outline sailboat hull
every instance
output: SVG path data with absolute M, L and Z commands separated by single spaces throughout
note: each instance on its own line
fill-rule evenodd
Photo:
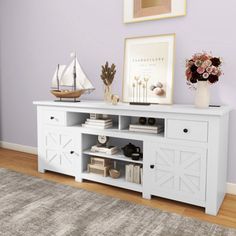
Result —
M 78 98 L 86 92 L 88 90 L 84 89 L 86 90 L 77 90 L 73 91 L 59 90 L 51 90 L 51 92 L 55 97 L 60 98 Z

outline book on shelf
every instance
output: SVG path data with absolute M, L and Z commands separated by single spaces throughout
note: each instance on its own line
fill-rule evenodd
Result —
M 134 124 L 130 124 L 129 127 L 129 131 L 137 132 L 150 133 L 156 134 L 160 133 L 164 131 L 164 127 L 161 125 L 154 126 L 144 125 Z
M 110 123 L 112 122 L 112 119 L 108 118 L 98 119 L 93 119 L 87 118 L 86 121 L 91 123 L 95 123 L 98 124 L 96 123 L 101 124 L 99 123 L 103 124 Z
M 90 125 L 101 127 L 113 126 L 112 125 L 113 123 L 112 122 L 106 123 L 102 124 L 104 123 L 95 123 L 87 121 L 86 120 L 85 124 Z
M 132 164 L 127 164 L 125 167 L 125 180 L 128 182 L 136 183 L 137 184 L 141 184 L 142 182 L 142 167 L 140 165 Z
M 163 132 L 164 130 L 165 129 L 157 130 L 152 130 L 140 129 L 136 129 L 133 128 L 129 129 L 129 131 L 136 132 L 149 133 L 154 134 L 158 134 Z
M 140 181 L 142 185 L 143 183 L 143 168 L 141 166 L 140 171 Z
M 132 168 L 134 168 L 133 175 L 133 182 L 137 184 L 140 184 L 140 166 L 138 165 L 136 165 Z
M 130 124 L 129 127 L 132 128 L 140 129 L 153 130 L 157 130 L 163 128 L 163 125 L 158 125 L 154 126 L 146 125 L 134 124 Z
M 100 146 L 102 147 L 95 145 L 91 147 L 91 151 L 93 152 L 97 152 L 104 153 L 110 155 L 116 154 L 120 150 L 119 147 L 115 146 L 104 147 Z
M 85 123 L 81 125 L 83 126 L 82 127 L 87 128 L 91 128 L 106 129 L 111 128 L 114 126 L 112 124 L 102 125 L 97 125 Z

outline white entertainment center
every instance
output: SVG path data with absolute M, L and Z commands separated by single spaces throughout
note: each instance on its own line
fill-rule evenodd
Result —
M 38 133 L 38 170 L 42 173 L 48 170 L 74 176 L 77 181 L 89 180 L 136 191 L 141 192 L 144 198 L 149 199 L 153 195 L 204 207 L 207 214 L 216 215 L 224 198 L 226 190 L 227 170 L 228 126 L 230 109 L 226 106 L 203 109 L 197 109 L 189 105 L 161 105 L 137 106 L 121 103 L 115 106 L 107 103 L 96 101 L 82 101 L 78 103 L 73 103 L 45 101 L 33 102 L 37 105 Z M 132 163 L 142 165 L 143 171 L 142 184 L 127 182 L 124 177 L 124 173 L 117 179 L 87 172 L 87 166 L 92 155 L 118 161 L 121 167 L 127 163 Z M 123 146 L 131 142 L 140 147 L 143 153 L 143 159 L 135 161 L 120 153 L 112 155 L 91 152 L 90 147 L 96 144 L 98 135 L 108 136 L 113 145 Z M 156 134 L 133 132 L 128 130 L 129 125 L 135 123 L 139 117 L 155 118 L 157 122 L 164 124 L 164 132 Z M 113 127 L 108 129 L 85 128 L 81 126 L 91 113 L 108 115 L 113 121 Z

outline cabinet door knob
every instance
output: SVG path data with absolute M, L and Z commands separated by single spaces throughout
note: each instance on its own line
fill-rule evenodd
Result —
M 150 165 L 150 168 L 153 169 L 154 169 L 155 165 Z
M 188 129 L 186 128 L 184 129 L 183 130 L 184 133 L 188 133 Z
M 52 116 L 49 118 L 52 120 L 55 118 Z
M 70 151 L 70 154 L 74 154 L 74 151 Z

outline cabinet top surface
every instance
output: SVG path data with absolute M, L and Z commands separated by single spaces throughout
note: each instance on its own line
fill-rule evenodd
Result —
M 135 112 L 135 111 L 140 112 L 148 112 L 171 113 L 193 114 L 197 115 L 205 115 L 220 116 L 230 112 L 230 106 L 213 107 L 202 109 L 195 108 L 194 105 L 175 104 L 171 105 L 166 105 L 152 104 L 148 106 L 138 105 L 131 105 L 127 103 L 120 103 L 117 105 L 112 105 L 108 103 L 102 101 L 82 100 L 76 103 L 72 102 L 66 102 L 44 101 L 35 101 L 32 103 L 39 106 L 68 108 L 89 109 L 93 109 L 94 114 L 100 110 L 118 110 L 125 111 L 127 110 Z

